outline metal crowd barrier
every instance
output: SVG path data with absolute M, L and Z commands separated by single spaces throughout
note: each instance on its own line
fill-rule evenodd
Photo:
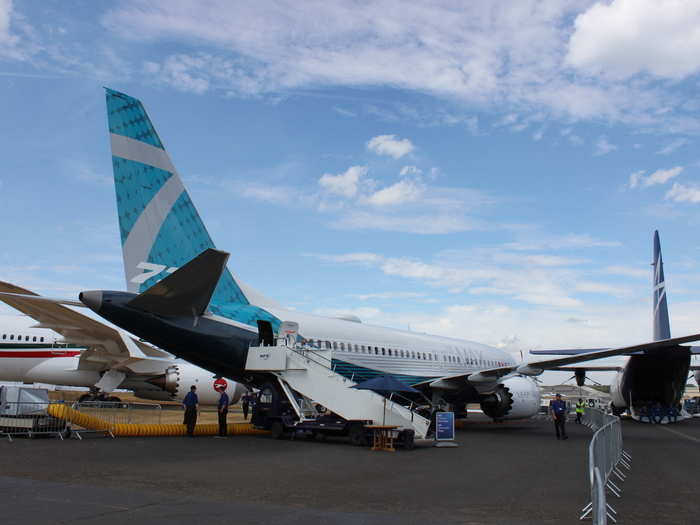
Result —
M 74 403 L 71 408 L 86 417 L 82 418 L 73 418 L 71 429 L 74 435 L 80 439 L 84 433 L 102 433 L 114 437 L 112 430 L 116 425 L 133 424 L 161 424 L 162 416 L 162 407 L 158 404 L 130 403 L 95 401 Z
M 69 436 L 71 431 L 69 426 L 65 420 L 51 416 L 48 410 L 50 405 L 59 403 L 40 401 L 19 401 L 15 402 L 4 402 L 0 408 L 0 435 L 7 437 L 10 442 L 17 436 L 35 437 L 43 435 L 54 436 L 62 439 Z
M 591 516 L 594 524 L 606 525 L 608 519 L 616 524 L 616 512 L 612 506 L 607 503 L 607 490 L 620 499 L 622 492 L 621 488 L 611 479 L 614 474 L 619 481 L 624 481 L 625 476 L 620 469 L 620 465 L 630 471 L 631 456 L 623 450 L 623 444 L 620 419 L 616 416 L 607 414 L 597 409 L 588 408 L 584 414 L 583 423 L 595 431 L 589 446 L 589 472 L 591 491 L 591 502 L 583 508 L 580 520 Z

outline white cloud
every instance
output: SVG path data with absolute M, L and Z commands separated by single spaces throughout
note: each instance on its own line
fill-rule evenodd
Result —
M 681 78 L 697 73 L 700 69 L 700 3 L 683 0 L 614 0 L 608 3 L 598 2 L 576 18 L 566 58 L 567 63 L 577 68 L 618 77 L 624 77 L 641 73 L 648 73 L 662 77 Z
M 348 109 L 338 106 L 333 106 L 333 111 L 342 116 L 347 117 L 356 117 L 357 115 L 356 113 Z
M 602 294 L 617 297 L 623 297 L 631 295 L 631 291 L 629 289 L 619 286 L 609 284 L 585 280 L 580 280 L 575 285 L 575 289 L 578 291 L 588 293 Z
M 700 186 L 688 186 L 678 183 L 674 183 L 670 190 L 666 194 L 664 199 L 679 202 L 700 203 Z
M 9 40 L 10 36 L 9 32 L 10 24 L 10 20 L 12 8 L 12 0 L 0 0 L 0 42 Z
M 337 263 L 359 265 L 377 269 L 386 275 L 417 281 L 430 286 L 443 288 L 449 293 L 466 293 L 483 296 L 502 296 L 524 303 L 561 308 L 579 307 L 582 303 L 577 294 L 596 294 L 612 298 L 629 297 L 630 291 L 619 284 L 591 280 L 578 266 L 589 261 L 576 257 L 565 257 L 557 254 L 541 253 L 524 255 L 520 252 L 510 251 L 505 247 L 471 249 L 438 253 L 431 262 L 409 257 L 389 257 L 374 253 L 353 253 L 338 255 L 316 255 L 323 260 Z
M 374 206 L 390 206 L 414 202 L 420 198 L 424 190 L 423 186 L 413 181 L 407 180 L 402 180 L 392 185 L 377 191 L 367 198 L 367 202 Z
M 579 249 L 599 247 L 617 247 L 622 244 L 617 241 L 608 241 L 597 239 L 588 234 L 550 235 L 546 236 L 536 233 L 521 234 L 521 238 L 517 241 L 506 243 L 505 248 L 521 251 L 542 250 Z
M 356 294 L 349 294 L 348 297 L 356 298 L 363 301 L 374 300 L 399 299 L 410 299 L 423 298 L 427 294 L 416 292 L 377 292 L 379 293 Z
M 362 210 L 350 210 L 340 215 L 330 226 L 343 230 L 371 230 L 410 233 L 425 235 L 436 235 L 463 232 L 482 228 L 481 223 L 461 214 L 455 214 L 440 212 L 433 214 L 416 214 L 412 213 L 390 214 L 381 211 L 377 212 L 370 212 Z
M 367 174 L 367 167 L 363 166 L 352 166 L 343 173 L 338 175 L 328 174 L 324 174 L 319 180 L 319 185 L 324 189 L 330 193 L 340 195 L 346 197 L 354 197 L 358 191 L 358 185 L 361 178 Z
M 673 178 L 681 174 L 685 168 L 678 166 L 670 169 L 660 169 L 647 176 L 644 176 L 645 170 L 636 171 L 630 175 L 628 184 L 631 189 L 639 187 L 646 187 L 664 184 Z
M 612 265 L 606 267 L 602 269 L 602 273 L 614 275 L 619 275 L 628 277 L 641 278 L 649 278 L 651 274 L 649 269 L 645 269 L 631 266 L 617 265 Z
M 13 8 L 13 0 L 0 0 L 0 59 L 4 58 L 14 60 L 25 60 L 28 56 L 26 50 L 21 49 L 21 40 L 19 36 L 11 31 L 15 16 Z M 21 29 L 28 30 L 29 26 L 23 23 Z
M 89 184 L 105 186 L 111 186 L 113 183 L 114 177 L 98 173 L 86 166 L 79 166 L 76 170 L 76 178 L 81 182 Z
M 595 144 L 595 148 L 594 155 L 599 156 L 605 155 L 609 153 L 618 149 L 618 147 L 608 141 L 607 137 L 601 135 Z
M 195 57 L 183 54 L 169 56 L 162 64 L 151 62 L 144 62 L 144 72 L 151 74 L 161 82 L 168 84 L 179 90 L 199 94 L 205 93 L 209 88 L 210 81 L 208 75 L 201 75 L 196 72 L 207 64 L 207 60 L 203 56 Z
M 412 165 L 407 165 L 409 166 L 404 166 L 400 171 L 400 176 L 415 175 L 419 176 L 423 173 L 421 169 L 417 167 Z
M 372 138 L 367 142 L 367 148 L 375 153 L 379 155 L 387 155 L 397 159 L 402 157 L 412 152 L 414 147 L 409 139 L 399 139 L 394 135 L 380 135 Z
M 437 3 L 426 0 L 397 4 L 396 0 L 385 0 L 364 4 L 361 10 L 351 3 L 319 2 L 302 6 L 290 0 L 234 4 L 220 0 L 201 0 L 196 9 L 186 0 L 127 0 L 109 10 L 102 20 L 104 27 L 125 39 L 175 43 L 185 48 L 207 49 L 226 64 L 227 75 L 220 75 L 214 62 L 206 70 L 213 77 L 222 79 L 223 87 L 238 93 L 273 93 L 283 90 L 343 86 L 356 87 L 379 86 L 411 90 L 448 100 L 495 108 L 506 114 L 537 114 L 570 120 L 599 119 L 649 125 L 656 123 L 670 128 L 699 129 L 695 119 L 684 114 L 659 113 L 659 107 L 680 108 L 685 102 L 679 89 L 662 90 L 648 83 L 575 75 L 562 66 L 569 51 L 570 62 L 582 67 L 605 55 L 599 50 L 589 54 L 581 51 L 590 40 L 589 22 L 598 10 L 580 18 L 569 50 L 566 45 L 572 34 L 572 20 L 591 6 L 591 0 L 550 2 L 537 1 Z M 677 48 L 676 42 L 689 36 L 682 30 L 667 46 L 662 42 L 658 46 Z M 700 56 L 691 45 L 679 55 Z M 627 71 L 625 59 L 611 66 Z M 663 39 L 648 38 L 648 45 Z M 466 124 L 476 130 L 475 119 Z M 695 22 L 691 15 L 684 28 Z M 625 33 L 617 28 L 609 34 Z
M 688 139 L 683 138 L 679 138 L 671 142 L 657 151 L 656 153 L 662 155 L 667 155 L 672 153 L 678 149 L 690 143 Z

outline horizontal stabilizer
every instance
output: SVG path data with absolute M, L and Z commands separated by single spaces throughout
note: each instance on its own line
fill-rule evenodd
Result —
M 152 286 L 129 302 L 129 306 L 151 313 L 168 317 L 189 316 L 195 317 L 203 314 L 207 308 L 221 276 L 225 269 L 229 253 L 209 248 L 176 271 Z

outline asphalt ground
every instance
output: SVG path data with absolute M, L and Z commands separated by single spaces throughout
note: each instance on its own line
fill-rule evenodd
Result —
M 531 421 L 499 424 L 474 423 L 457 432 L 458 448 L 421 447 L 411 451 L 375 452 L 339 441 L 276 441 L 267 436 L 237 436 L 229 438 L 98 438 L 61 441 L 50 438 L 0 441 L 0 523 L 48 523 L 153 524 L 168 523 L 385 524 L 452 523 L 553 524 L 578 522 L 578 510 L 588 501 L 587 449 L 592 432 L 587 428 L 568 423 L 569 441 L 556 441 L 550 421 Z M 666 427 L 624 422 L 625 447 L 633 456 L 632 471 L 623 486 L 623 499 L 610 501 L 619 513 L 619 523 L 697 523 L 693 478 L 700 466 L 697 453 L 700 442 L 700 419 Z

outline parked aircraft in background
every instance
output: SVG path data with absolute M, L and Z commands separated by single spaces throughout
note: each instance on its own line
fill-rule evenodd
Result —
M 109 321 L 197 365 L 254 387 L 260 379 L 244 369 L 250 344 L 270 344 L 283 321 L 297 322 L 300 336 L 315 350 L 327 352 L 335 371 L 357 381 L 388 373 L 428 394 L 436 405 L 462 407 L 468 402 L 478 402 L 486 414 L 496 419 L 519 418 L 534 415 L 539 408 L 539 390 L 532 377 L 546 370 L 594 359 L 638 352 L 675 355 L 680 343 L 700 339 L 700 334 L 618 348 L 519 364 L 503 350 L 470 341 L 446 338 L 366 325 L 361 322 L 316 316 L 282 308 L 239 284 L 226 267 L 228 254 L 217 251 L 140 101 L 110 89 L 106 90 L 113 165 L 124 261 L 129 292 L 87 291 L 80 294 L 81 301 Z
M 214 374 L 176 358 L 165 352 L 135 339 L 121 330 L 116 329 L 64 306 L 44 299 L 30 291 L 8 283 L 0 282 L 0 300 L 39 322 L 32 328 L 0 327 L 0 381 L 48 384 L 92 388 L 91 393 L 83 396 L 80 400 L 119 400 L 112 394 L 115 389 L 130 389 L 137 397 L 154 400 L 183 400 L 191 385 L 198 385 L 198 396 L 201 404 L 216 404 L 220 396 L 213 383 L 220 387 L 225 386 L 230 398 L 236 402 L 246 388 L 233 381 L 216 378 Z
M 700 347 L 678 346 L 661 350 L 628 353 L 629 359 L 623 367 L 613 367 L 586 365 L 559 368 L 575 372 L 578 385 L 583 385 L 587 371 L 618 371 L 610 385 L 613 410 L 618 413 L 628 410 L 634 418 L 639 419 L 639 412 L 658 405 L 664 408 L 680 406 L 690 370 L 695 370 L 696 382 L 700 377 L 700 367 L 691 364 L 691 356 L 700 352 Z M 655 230 L 653 238 L 653 304 L 653 341 L 667 340 L 671 338 L 663 264 L 659 234 Z M 577 355 L 601 349 L 574 349 L 570 350 L 542 350 L 529 352 L 536 355 Z

